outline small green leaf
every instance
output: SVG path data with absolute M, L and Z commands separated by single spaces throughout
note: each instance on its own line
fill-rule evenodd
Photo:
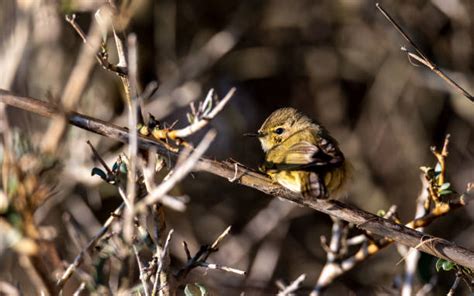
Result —
M 91 176 L 97 175 L 103 179 L 103 180 L 107 181 L 107 174 L 102 170 L 96 167 L 94 167 L 91 172 Z
M 436 263 L 436 270 L 439 272 L 441 269 L 445 271 L 449 271 L 455 268 L 456 264 L 450 261 L 439 258 Z
M 189 283 L 191 284 L 187 284 L 184 290 L 185 295 L 188 296 L 204 296 L 209 295 L 205 287 L 198 283 Z
M 450 261 L 444 261 L 442 265 L 443 270 L 448 271 L 452 270 L 455 267 L 455 263 L 454 263 Z
M 454 193 L 452 190 L 443 190 L 439 192 L 439 194 L 440 196 L 447 195 Z
M 454 193 L 454 192 L 451 187 L 451 184 L 448 182 L 446 182 L 439 187 L 438 191 L 439 195 L 443 196 L 444 195 L 448 195 Z
M 437 163 L 434 170 L 436 175 L 440 174 L 442 169 L 441 165 L 439 164 L 441 163 Z
M 120 173 L 124 174 L 128 174 L 126 173 L 128 172 L 126 164 L 122 162 L 120 166 Z
M 440 258 L 439 257 L 437 261 L 436 262 L 436 266 L 435 264 L 436 270 L 438 273 L 442 267 L 443 264 L 445 260 Z
M 441 191 L 445 190 L 450 189 L 451 185 L 449 182 L 445 182 L 447 183 L 442 184 L 439 189 Z

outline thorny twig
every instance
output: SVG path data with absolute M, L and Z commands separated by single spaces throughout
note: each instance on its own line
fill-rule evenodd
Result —
M 208 123 L 220 113 L 236 92 L 236 88 L 231 88 L 227 93 L 222 100 L 219 101 L 215 107 L 212 107 L 212 102 L 214 98 L 214 89 L 210 89 L 204 101 L 200 103 L 199 107 L 197 111 L 193 104 L 190 105 L 191 110 L 191 114 L 187 113 L 188 117 L 189 125 L 180 129 L 164 128 L 152 117 L 147 126 L 139 126 L 140 133 L 144 136 L 152 135 L 154 139 L 165 141 L 170 139 L 179 144 L 185 146 L 191 146 L 182 139 L 188 137 L 208 125 Z
M 48 152 L 52 154 L 57 150 L 59 143 L 67 129 L 67 119 L 65 118 L 65 114 L 77 108 L 82 94 L 86 87 L 90 72 L 93 68 L 94 61 L 93 60 L 95 53 L 100 46 L 100 40 L 101 36 L 98 24 L 93 23 L 87 37 L 89 41 L 87 45 L 83 45 L 64 89 L 61 99 L 61 107 L 64 114 L 57 114 L 49 126 L 48 129 L 42 139 L 41 144 L 42 151 Z M 110 24 L 112 17 L 112 12 L 108 9 L 104 9 L 104 22 L 106 25 Z
M 176 183 L 183 179 L 194 167 L 200 158 L 204 153 L 212 142 L 216 135 L 215 131 L 212 130 L 207 133 L 193 152 L 183 163 L 176 168 L 173 173 L 169 178 L 154 189 L 142 200 L 136 204 L 136 211 L 142 211 L 146 205 L 150 205 L 159 202 L 166 193 L 174 187 Z
M 405 39 L 409 42 L 411 46 L 415 49 L 416 53 L 411 52 L 403 46 L 401 50 L 406 52 L 409 59 L 413 59 L 419 62 L 428 68 L 444 80 L 453 87 L 461 94 L 474 103 L 474 97 L 468 92 L 448 76 L 435 64 L 425 55 L 408 35 L 404 31 L 398 23 L 389 15 L 387 11 L 383 9 L 379 3 L 376 3 L 376 6 L 379 10 L 384 16 L 395 28 L 403 37 Z
M 142 169 L 143 175 L 144 183 L 148 192 L 152 192 L 156 187 L 155 183 L 153 179 L 155 175 L 155 172 L 160 171 L 163 165 L 164 165 L 164 161 L 161 161 L 158 168 L 153 164 L 157 161 L 154 162 L 150 159 L 149 160 L 149 164 Z M 161 204 L 170 208 L 176 211 L 183 212 L 187 209 L 186 208 L 187 196 L 177 197 L 172 196 L 165 194 L 159 199 Z M 156 156 L 156 153 L 150 153 L 150 157 L 152 156 Z
M 334 279 L 355 266 L 355 264 L 365 259 L 363 256 L 369 256 L 371 251 L 376 252 L 376 249 L 369 247 L 376 242 L 369 232 L 347 239 L 348 225 L 344 225 L 343 221 L 333 218 L 333 223 L 331 240 L 329 246 L 326 246 L 326 241 L 325 237 L 322 237 L 321 241 L 323 248 L 327 253 L 327 260 L 321 272 L 317 282 L 310 296 L 320 295 L 322 292 Z M 391 206 L 389 210 L 384 214 L 384 218 L 397 221 L 396 206 Z M 344 258 L 347 254 L 347 250 L 349 245 L 361 245 L 359 250 L 355 255 Z
M 415 219 L 405 225 L 406 227 L 415 228 L 419 228 L 428 225 L 434 220 L 448 213 L 457 208 L 465 205 L 467 201 L 463 196 L 468 196 L 470 191 L 469 187 L 457 200 L 452 199 L 447 202 L 434 202 L 435 199 L 439 201 L 439 191 L 441 187 L 438 184 L 445 181 L 445 159 L 448 154 L 449 135 L 447 135 L 440 153 L 434 148 L 430 148 L 438 161 L 439 170 L 437 175 L 432 173 L 432 169 L 423 167 L 421 171 L 425 172 L 427 187 L 423 187 L 429 191 L 428 200 L 434 201 L 429 204 L 435 204 L 431 207 L 425 208 L 424 215 L 420 217 L 416 215 Z M 337 262 L 331 269 L 323 268 L 318 283 L 313 291 L 313 295 L 317 295 L 337 277 L 353 268 L 356 264 L 365 260 L 393 242 L 392 240 L 385 238 L 375 240 L 366 233 L 361 237 L 357 235 L 355 242 L 362 243 L 361 247 L 354 255 Z M 392 207 L 383 217 L 392 219 L 395 223 L 400 223 L 396 217 L 396 208 Z M 423 243 L 416 244 L 415 249 L 428 242 L 422 239 Z M 347 244 L 353 245 L 353 242 Z M 440 255 L 432 254 L 438 257 Z
M 168 135 L 171 139 L 182 138 L 188 137 L 201 129 L 207 125 L 210 120 L 211 120 L 221 112 L 225 106 L 233 96 L 237 88 L 233 87 L 228 92 L 220 102 L 213 108 L 211 103 L 214 95 L 214 90 L 212 89 L 209 91 L 204 102 L 203 102 L 201 106 L 209 106 L 208 108 L 202 107 L 197 110 L 193 112 L 189 126 L 181 129 L 170 131 Z
M 278 285 L 281 291 L 279 292 L 278 292 L 277 296 L 286 296 L 295 295 L 294 292 L 296 292 L 301 286 L 303 282 L 306 278 L 306 274 L 301 274 L 298 278 L 294 280 L 291 284 L 285 287 L 284 284 L 278 281 L 277 280 L 277 285 Z
M 218 269 L 235 273 L 242 275 L 245 275 L 245 271 L 243 271 L 228 267 L 220 266 L 206 262 L 207 258 L 213 253 L 218 251 L 218 248 L 221 242 L 230 232 L 231 226 L 230 226 L 225 229 L 223 233 L 218 236 L 214 242 L 210 245 L 205 245 L 201 246 L 197 253 L 192 257 L 187 244 L 184 240 L 183 243 L 183 247 L 186 254 L 188 260 L 186 264 L 176 273 L 176 277 L 179 279 L 186 277 L 191 270 L 196 267 L 207 267 L 213 269 Z
M 61 277 L 57 282 L 57 285 L 61 290 L 66 282 L 80 265 L 83 261 L 84 256 L 92 251 L 92 250 L 96 245 L 99 240 L 105 235 L 116 218 L 120 218 L 125 207 L 125 201 L 120 206 L 115 209 L 115 211 L 111 214 L 97 234 L 92 238 L 84 249 L 77 255 L 72 264 L 70 264 L 64 273 Z M 90 142 L 91 141 L 87 141 L 87 143 L 90 147 L 94 155 L 108 172 L 113 175 L 112 170 L 111 170 Z
M 96 58 L 98 62 L 104 69 L 112 72 L 122 77 L 128 77 L 128 71 L 127 67 L 118 66 L 110 63 L 108 60 L 108 54 L 105 45 L 102 45 L 101 51 L 96 53 Z M 83 43 L 88 44 L 89 43 L 83 31 L 76 22 L 76 14 L 66 15 L 65 19 L 72 27 L 82 39 Z

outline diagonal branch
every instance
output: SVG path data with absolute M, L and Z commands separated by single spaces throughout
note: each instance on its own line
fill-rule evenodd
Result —
M 416 53 L 411 52 L 403 46 L 401 50 L 406 52 L 410 61 L 413 59 L 419 62 L 428 68 L 453 87 L 461 94 L 467 98 L 472 102 L 474 102 L 474 97 L 467 91 L 463 88 L 456 82 L 448 76 L 433 62 L 428 58 L 414 42 L 405 32 L 401 27 L 379 3 L 376 3 L 376 6 L 379 10 L 384 16 L 395 28 L 403 37 L 403 38 L 409 42 L 411 46 L 415 49 Z
M 273 182 L 265 175 L 241 166 L 239 171 L 243 174 L 235 183 L 253 188 L 270 195 L 279 197 L 330 215 L 357 225 L 361 229 L 365 230 L 375 235 L 386 237 L 389 242 L 395 241 L 418 250 L 469 268 L 474 269 L 474 252 L 459 246 L 449 241 L 417 231 L 336 200 L 316 200 L 304 199 L 300 194 L 292 192 Z M 76 126 L 122 142 L 127 143 L 129 135 L 127 130 L 109 123 L 71 111 L 68 117 L 69 122 Z M 0 90 L 0 102 L 44 116 L 50 117 L 57 112 L 57 108 L 50 104 L 33 98 L 17 96 L 6 91 Z M 204 171 L 228 179 L 235 175 L 234 163 L 217 161 L 205 158 L 201 158 L 197 163 L 195 169 L 199 171 Z M 171 160 L 176 160 L 178 154 L 168 151 L 162 143 L 140 136 L 137 143 L 141 149 L 154 149 L 157 153 L 170 155 Z

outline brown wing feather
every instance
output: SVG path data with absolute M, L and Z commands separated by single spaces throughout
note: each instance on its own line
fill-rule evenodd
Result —
M 310 172 L 304 181 L 302 190 L 302 194 L 306 199 L 313 198 L 321 199 L 325 199 L 329 197 L 327 188 L 324 182 L 323 178 L 321 178 L 320 174 L 314 173 L 315 172 Z
M 344 157 L 341 151 L 339 150 L 335 141 L 329 137 L 327 138 L 320 138 L 316 145 L 306 141 L 299 142 L 293 145 L 288 149 L 283 163 L 288 167 L 285 169 L 302 169 L 312 167 L 323 167 L 329 165 L 338 165 L 344 163 Z

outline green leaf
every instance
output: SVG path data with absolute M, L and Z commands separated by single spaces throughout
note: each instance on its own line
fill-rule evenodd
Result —
M 454 192 L 451 187 L 451 184 L 448 182 L 446 182 L 439 187 L 438 191 L 439 195 L 448 195 L 454 193 Z
M 124 174 L 128 174 L 126 173 L 128 172 L 126 164 L 122 162 L 120 166 L 120 173 Z
M 440 196 L 447 195 L 454 193 L 454 191 L 450 190 L 443 190 L 439 192 L 439 194 Z
M 450 189 L 451 185 L 449 182 L 445 182 L 447 183 L 442 184 L 439 189 L 440 191 Z
M 436 175 L 439 175 L 441 172 L 442 168 L 440 164 L 441 163 L 437 163 L 434 170 Z
M 204 296 L 209 295 L 206 288 L 205 287 L 198 283 L 189 283 L 191 284 L 187 284 L 184 290 L 185 295 L 188 296 Z
M 456 266 L 456 264 L 450 261 L 443 259 L 439 258 L 436 263 L 436 270 L 439 272 L 441 269 L 445 271 L 449 271 L 455 268 Z
M 438 273 L 442 267 L 443 264 L 445 260 L 440 258 L 439 257 L 437 261 L 436 262 L 436 266 L 435 264 L 436 270 Z
M 91 176 L 97 175 L 103 179 L 103 180 L 107 181 L 107 174 L 102 170 L 96 167 L 94 167 L 91 172 Z
M 443 270 L 448 271 L 452 270 L 456 265 L 456 264 L 450 261 L 444 261 L 442 265 Z

